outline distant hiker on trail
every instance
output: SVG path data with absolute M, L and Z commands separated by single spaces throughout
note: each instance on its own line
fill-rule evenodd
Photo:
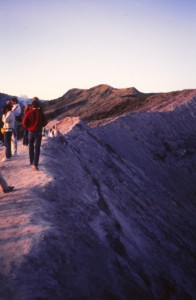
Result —
M 21 116 L 21 108 L 19 102 L 18 104 L 18 99 L 15 97 L 14 97 L 10 99 L 10 100 L 12 104 L 12 112 L 14 113 L 15 119 L 14 129 L 13 131 L 11 143 L 12 155 L 15 156 L 17 155 L 17 143 L 18 127 L 19 123 L 22 121 Z
M 3 126 L 4 134 L 5 155 L 5 156 L 2 160 L 2 162 L 8 161 L 10 160 L 12 156 L 11 149 L 11 140 L 14 128 L 15 122 L 15 117 L 13 112 L 12 111 L 12 106 L 11 104 L 7 104 L 3 107 L 2 116 L 2 120 L 4 124 Z
M 28 146 L 28 131 L 25 127 L 24 129 L 23 136 L 23 148 Z M 32 104 L 27 104 L 24 109 L 24 114 L 25 116 L 27 112 L 32 109 Z
M 57 125 L 54 125 L 56 126 L 52 126 L 54 127 L 50 129 L 48 135 L 50 137 L 55 137 L 60 134 L 59 133 L 59 132 L 57 128 Z
M 59 131 L 56 124 L 54 127 L 53 125 L 53 134 L 54 136 L 58 136 L 59 135 Z
M 14 187 L 15 186 L 9 186 L 2 175 L 0 171 L 0 185 L 3 192 L 4 193 L 8 193 L 12 191 L 13 191 Z
M 50 128 L 48 136 L 50 137 L 54 137 L 54 133 L 52 128 L 51 130 Z
M 29 152 L 30 165 L 33 165 L 33 170 L 38 171 L 38 166 L 40 153 L 40 149 L 42 137 L 42 133 L 43 127 L 45 127 L 47 123 L 45 116 L 41 107 L 39 99 L 35 96 L 32 101 L 32 109 L 26 113 L 23 119 L 22 124 L 28 131 Z

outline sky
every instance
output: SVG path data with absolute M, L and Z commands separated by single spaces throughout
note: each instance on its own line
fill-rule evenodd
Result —
M 36 96 L 46 100 L 55 99 L 63 95 L 69 90 L 73 88 L 87 89 L 100 84 L 107 84 L 115 88 L 123 88 L 134 87 L 143 92 L 165 92 L 177 90 L 196 88 L 196 32 L 196 0 L 190 0 L 44 0 L 0 0 L 0 93 L 5 93 L 11 95 L 32 97 Z

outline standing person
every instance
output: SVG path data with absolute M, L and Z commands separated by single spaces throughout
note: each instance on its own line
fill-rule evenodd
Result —
M 10 160 L 12 156 L 11 149 L 11 140 L 15 123 L 15 117 L 13 112 L 12 111 L 12 105 L 10 104 L 6 104 L 3 108 L 2 120 L 4 124 L 3 126 L 4 130 L 4 138 L 5 152 L 5 156 L 2 160 L 2 162 L 4 162 Z
M 53 132 L 55 137 L 59 135 L 59 131 L 57 127 L 57 125 L 53 126 Z
M 50 129 L 49 132 L 48 136 L 49 134 L 49 137 L 54 137 L 54 134 L 52 129 Z
M 28 145 L 28 131 L 25 127 L 24 129 L 23 136 L 23 147 L 27 147 Z M 32 109 L 32 105 L 31 104 L 27 104 L 24 109 L 24 115 L 30 110 Z
M 35 96 L 32 101 L 32 109 L 26 113 L 23 119 L 22 123 L 24 127 L 28 130 L 29 152 L 30 165 L 33 165 L 33 170 L 38 171 L 38 166 L 40 153 L 40 149 L 42 137 L 42 130 L 44 126 L 46 126 L 47 122 L 45 116 L 41 107 L 39 99 Z
M 0 185 L 3 192 L 4 193 L 8 193 L 12 191 L 13 191 L 14 187 L 15 186 L 9 186 L 2 175 L 0 171 Z
M 12 112 L 14 113 L 15 119 L 14 130 L 12 136 L 11 145 L 12 155 L 16 156 L 17 154 L 17 140 L 18 130 L 18 126 L 21 121 L 21 108 L 19 102 L 18 104 L 18 99 L 15 97 L 14 97 L 10 99 L 12 104 Z

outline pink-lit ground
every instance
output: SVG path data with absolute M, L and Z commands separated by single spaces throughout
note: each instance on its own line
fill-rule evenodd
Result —
M 22 257 L 30 251 L 32 245 L 41 239 L 44 231 L 48 228 L 48 224 L 41 220 L 32 221 L 32 215 L 36 210 L 40 210 L 38 205 L 39 199 L 34 197 L 33 189 L 34 187 L 47 184 L 52 178 L 45 173 L 44 167 L 42 164 L 42 156 L 40 160 L 40 172 L 34 172 L 29 164 L 28 153 L 28 149 L 22 148 L 22 144 L 19 140 L 18 147 L 18 156 L 12 159 L 12 161 L 1 163 L 1 171 L 8 183 L 8 184 L 16 186 L 12 193 L 4 194 L 1 191 L 0 198 L 0 270 L 7 274 L 12 271 L 13 267 L 20 263 Z M 4 154 L 4 147 L 1 147 L 0 152 L 2 158 Z

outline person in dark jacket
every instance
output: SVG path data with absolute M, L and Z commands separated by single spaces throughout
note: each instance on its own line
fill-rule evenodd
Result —
M 28 130 L 29 153 L 30 165 L 33 165 L 33 170 L 38 171 L 39 158 L 40 154 L 40 149 L 42 137 L 42 131 L 43 127 L 45 127 L 47 123 L 45 115 L 41 107 L 39 99 L 35 96 L 32 101 L 32 109 L 26 113 L 23 119 L 22 123 L 24 127 L 24 128 Z
M 23 148 L 24 148 L 28 146 L 28 131 L 25 127 L 23 133 L 23 146 L 22 144 Z M 29 111 L 32 109 L 32 105 L 31 104 L 27 104 L 24 108 L 24 112 L 23 113 L 24 115 Z

